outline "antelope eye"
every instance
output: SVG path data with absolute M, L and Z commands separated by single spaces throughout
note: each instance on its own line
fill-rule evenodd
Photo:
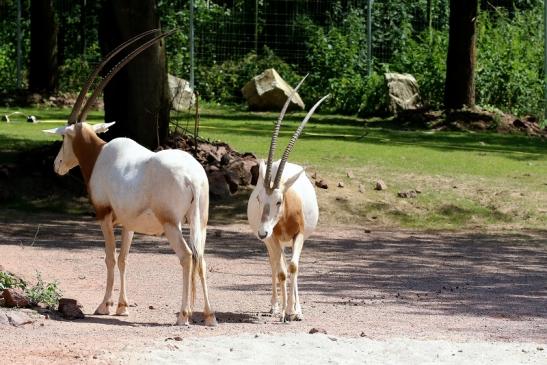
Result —
M 275 204 L 278 206 L 282 205 L 281 204 L 281 201 L 279 201 Z

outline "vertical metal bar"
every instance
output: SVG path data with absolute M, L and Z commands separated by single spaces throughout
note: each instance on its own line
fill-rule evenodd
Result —
M 372 6 L 373 0 L 368 0 L 367 13 L 367 44 L 368 48 L 367 57 L 368 76 L 371 76 L 372 72 Z
M 23 0 L 17 0 L 17 21 L 16 25 L 17 29 L 16 28 L 17 35 L 16 64 L 17 69 L 16 70 L 16 85 L 17 89 L 21 89 L 22 55 L 22 45 L 21 22 L 21 7 L 22 9 L 21 2 Z
M 255 15 L 254 22 L 255 20 L 254 29 L 254 44 L 255 54 L 258 55 L 258 4 L 259 0 L 255 0 Z
M 547 119 L 547 0 L 544 0 L 544 119 Z
M 427 24 L 428 28 L 429 44 L 433 43 L 432 42 L 432 0 L 427 0 L 427 10 L 426 8 L 427 14 Z
M 190 0 L 189 5 L 190 3 L 189 24 L 190 22 L 189 26 L 190 60 L 190 86 L 194 91 L 194 80 L 195 82 L 194 75 L 194 0 Z

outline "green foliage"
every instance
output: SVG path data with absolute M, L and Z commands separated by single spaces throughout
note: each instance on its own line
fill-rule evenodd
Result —
M 415 76 L 419 86 L 421 95 L 427 105 L 433 108 L 443 108 L 444 87 L 446 72 L 446 56 L 448 45 L 448 33 L 439 31 L 433 31 L 430 35 L 427 31 L 423 33 L 415 39 L 411 39 L 407 42 L 407 46 L 396 53 L 390 67 L 394 71 L 404 73 L 410 73 Z
M 537 8 L 530 11 L 516 12 L 511 20 L 505 13 L 500 11 L 496 14 L 484 13 L 480 15 L 478 34 L 478 47 L 476 79 L 477 103 L 482 104 L 493 105 L 517 115 L 523 115 L 530 114 L 538 116 L 543 114 L 543 47 L 537 46 L 543 44 L 543 13 Z
M 19 288 L 23 289 L 26 287 L 26 283 L 21 279 L 15 276 L 8 272 L 2 271 L 0 271 L 0 291 L 10 288 Z
M 95 42 L 88 47 L 85 55 L 77 56 L 73 58 L 69 58 L 65 60 L 64 64 L 60 66 L 60 73 L 59 78 L 60 90 L 65 91 L 79 91 L 89 75 L 91 73 L 94 66 L 89 60 L 98 59 L 100 58 L 100 51 L 98 43 Z
M 332 110 L 343 113 L 355 113 L 360 107 L 362 100 L 362 95 L 366 86 L 366 42 L 365 37 L 366 31 L 361 10 L 352 9 L 340 19 L 336 19 L 325 27 L 315 24 L 308 18 L 300 18 L 300 24 L 306 39 L 306 56 L 308 68 L 311 72 L 306 90 L 309 99 L 316 100 L 329 92 L 333 96 L 328 104 Z
M 28 285 L 25 289 L 25 293 L 30 302 L 34 304 L 38 304 L 40 303 L 45 304 L 48 308 L 52 309 L 56 308 L 62 295 L 62 294 L 58 286 L 58 282 L 56 281 L 47 283 L 42 280 L 40 272 L 36 272 L 37 280 L 36 285 L 29 287 Z
M 359 116 L 383 115 L 386 111 L 387 99 L 387 88 L 384 76 L 381 74 L 374 72 L 366 81 L 361 106 L 359 110 Z
M 38 271 L 36 274 L 37 281 L 35 285 L 31 286 L 21 279 L 7 272 L 0 271 L 0 290 L 11 288 L 19 288 L 24 290 L 26 296 L 32 304 L 36 305 L 39 304 L 43 304 L 52 309 L 56 307 L 62 295 L 58 285 L 59 285 L 57 281 L 47 283 L 43 281 L 40 273 Z
M 266 69 L 273 67 L 287 82 L 294 84 L 298 82 L 299 76 L 293 71 L 292 67 L 274 54 L 269 48 L 265 47 L 262 55 L 258 56 L 254 53 L 250 53 L 241 59 L 237 60 L 228 60 L 220 64 L 213 63 L 211 66 L 199 66 L 197 70 L 196 79 L 196 87 L 200 92 L 203 97 L 207 100 L 219 102 L 241 102 L 241 88 L 252 78 Z

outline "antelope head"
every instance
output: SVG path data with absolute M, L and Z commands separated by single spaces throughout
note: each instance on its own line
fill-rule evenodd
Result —
M 72 109 L 66 126 L 45 130 L 42 132 L 53 134 L 57 134 L 63 136 L 63 143 L 60 150 L 55 158 L 54 167 L 55 172 L 60 175 L 64 175 L 71 169 L 79 164 L 78 159 L 74 150 L 74 141 L 77 136 L 82 136 L 82 130 L 86 130 L 91 132 L 86 138 L 101 133 L 106 132 L 115 122 L 90 125 L 84 123 L 91 107 L 104 88 L 117 72 L 138 55 L 145 50 L 161 39 L 175 32 L 175 29 L 161 34 L 158 29 L 152 29 L 136 36 L 121 44 L 109 53 L 90 75 L 79 94 Z M 102 69 L 118 54 L 125 49 L 146 37 L 153 35 L 153 37 L 135 49 L 118 62 L 105 76 L 101 78 L 91 95 L 82 107 L 86 94 Z
M 257 194 L 256 196 L 261 214 L 260 224 L 256 233 L 261 240 L 265 240 L 271 236 L 275 227 L 284 213 L 286 193 L 298 179 L 304 171 L 303 169 L 288 177 L 282 180 L 283 172 L 290 153 L 308 121 L 311 117 L 317 108 L 329 95 L 324 96 L 311 108 L 291 138 L 286 148 L 278 165 L 274 180 L 271 179 L 272 173 L 273 156 L 275 152 L 280 126 L 290 102 L 296 92 L 307 76 L 306 75 L 291 93 L 283 107 L 274 129 L 272 136 L 267 162 L 261 161 L 259 165 L 259 178 L 257 184 Z

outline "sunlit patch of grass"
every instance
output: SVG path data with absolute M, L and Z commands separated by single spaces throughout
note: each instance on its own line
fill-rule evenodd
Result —
M 290 156 L 290 161 L 306 166 L 309 175 L 314 172 L 329 183 L 329 190 L 317 189 L 321 213 L 320 220 L 326 224 L 351 224 L 365 226 L 406 227 L 420 229 L 457 229 L 475 227 L 530 228 L 547 228 L 547 141 L 539 138 L 491 133 L 408 131 L 386 128 L 381 122 L 345 116 L 317 114 L 312 118 Z M 201 111 L 200 137 L 211 140 L 223 140 L 240 152 L 253 152 L 260 158 L 266 158 L 273 127 L 279 113 L 249 112 L 238 106 L 222 107 L 205 103 Z M 69 109 L 24 109 L 24 114 L 36 114 L 41 123 L 31 124 L 21 121 L 8 124 L 0 123 L 0 163 L 12 158 L 14 152 L 49 143 L 59 138 L 43 134 L 40 130 L 65 124 Z M 218 203 L 219 210 L 212 209 L 211 214 L 215 221 L 223 223 L 245 220 L 247 192 Z M 50 209 L 65 211 L 79 205 L 68 199 L 64 203 L 45 197 L 31 198 L 31 194 L 23 194 L 24 198 L 12 203 L 22 209 Z M 277 158 L 281 155 L 288 140 L 306 113 L 290 113 L 284 121 L 278 144 Z M 173 113 L 174 124 L 193 132 L 194 114 Z M 422 192 L 415 198 L 398 198 L 396 192 L 417 189 Z M 383 179 L 389 187 L 384 192 L 372 189 L 377 179 Z M 90 122 L 103 120 L 101 113 L 93 112 Z M 337 188 L 337 182 L 343 182 L 344 188 Z M 347 176 L 347 171 L 352 171 L 352 177 Z

